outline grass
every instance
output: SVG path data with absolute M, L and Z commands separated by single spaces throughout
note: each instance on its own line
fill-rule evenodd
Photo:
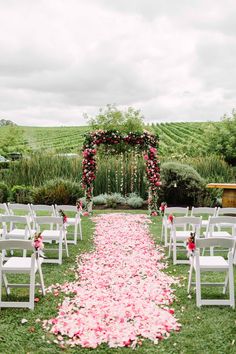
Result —
M 192 298 L 188 299 L 186 290 L 187 286 L 188 266 L 184 265 L 173 266 L 171 261 L 169 261 L 169 266 L 166 271 L 170 274 L 181 278 L 180 287 L 177 287 L 176 292 L 177 299 L 173 305 L 176 315 L 182 325 L 181 331 L 176 333 L 172 332 L 170 338 L 162 341 L 157 346 L 147 340 L 144 341 L 142 346 L 137 348 L 134 352 L 139 354 L 146 353 L 181 353 L 185 354 L 198 353 L 210 353 L 214 354 L 223 353 L 236 353 L 236 344 L 233 342 L 236 337 L 236 320 L 235 311 L 228 307 L 218 306 L 206 306 L 199 310 L 195 304 L 195 295 L 192 291 Z M 0 312 L 0 353 L 7 354 L 15 353 L 19 354 L 28 353 L 42 354 L 45 353 L 97 353 L 101 354 L 110 353 L 133 353 L 133 349 L 127 348 L 109 349 L 105 344 L 96 349 L 85 349 L 80 347 L 63 349 L 58 347 L 53 341 L 55 337 L 43 331 L 40 323 L 35 322 L 36 319 L 47 319 L 57 315 L 57 307 L 63 296 L 55 297 L 51 294 L 47 294 L 43 299 L 40 295 L 40 300 L 35 306 L 35 311 L 20 309 L 2 309 Z M 57 283 L 61 283 L 74 280 L 74 274 L 72 269 L 75 264 L 75 258 L 77 254 L 92 250 L 92 235 L 94 228 L 93 222 L 88 218 L 83 218 L 82 222 L 83 232 L 83 242 L 79 241 L 77 246 L 69 245 L 70 256 L 69 259 L 64 258 L 62 266 L 48 264 L 43 266 L 43 270 L 46 286 Z M 160 244 L 160 238 L 161 222 L 160 218 L 153 218 L 153 222 L 150 227 L 151 232 L 157 244 Z M 214 292 L 214 294 L 220 294 L 220 289 L 207 290 L 207 293 Z M 27 323 L 21 325 L 21 318 L 28 319 Z M 139 212 L 144 213 L 144 211 L 132 211 L 133 214 Z M 101 213 L 111 212 L 106 210 Z M 102 212 L 94 212 L 97 215 Z

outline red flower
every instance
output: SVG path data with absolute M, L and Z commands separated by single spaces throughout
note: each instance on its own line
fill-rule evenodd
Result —
M 195 243 L 191 242 L 188 243 L 188 248 L 190 251 L 194 251 L 196 247 Z

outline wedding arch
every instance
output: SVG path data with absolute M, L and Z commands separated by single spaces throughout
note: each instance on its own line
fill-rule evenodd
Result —
M 161 184 L 160 179 L 160 162 L 157 154 L 158 140 L 156 136 L 146 131 L 142 133 L 136 132 L 130 132 L 129 134 L 125 135 L 118 131 L 114 130 L 105 131 L 103 130 L 98 130 L 87 134 L 86 133 L 83 148 L 82 177 L 82 186 L 85 190 L 86 204 L 86 208 L 88 212 L 92 212 L 93 196 L 93 188 L 96 177 L 96 157 L 97 149 L 101 144 L 108 145 L 116 145 L 123 142 L 129 145 L 138 147 L 143 152 L 144 156 L 143 156 L 146 161 L 146 173 L 148 184 L 148 204 L 151 215 L 156 215 L 157 211 L 158 193 Z

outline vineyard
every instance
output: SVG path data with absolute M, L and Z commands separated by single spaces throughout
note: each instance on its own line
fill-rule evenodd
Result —
M 42 150 L 44 151 L 59 153 L 76 153 L 80 152 L 85 134 L 90 128 L 86 126 L 80 127 L 32 127 L 10 126 L 0 127 L 0 153 L 3 155 L 13 151 L 17 151 L 25 153 Z M 160 123 L 148 125 L 147 129 L 160 136 L 160 156 L 166 156 L 170 155 L 175 156 L 195 156 L 200 150 L 202 155 L 204 155 L 205 147 L 205 133 L 209 124 L 220 124 L 218 123 L 180 122 L 182 123 Z

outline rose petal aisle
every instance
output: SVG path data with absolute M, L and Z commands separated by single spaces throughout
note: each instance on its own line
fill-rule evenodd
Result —
M 44 322 L 44 327 L 57 336 L 58 344 L 77 345 L 84 347 L 95 348 L 102 343 L 107 343 L 109 347 L 117 347 L 142 345 L 142 338 L 147 338 L 157 343 L 160 339 L 167 338 L 171 330 L 180 330 L 180 325 L 174 315 L 174 310 L 168 307 L 174 300 L 173 291 L 170 286 L 178 281 L 163 272 L 165 265 L 161 260 L 164 256 L 160 248 L 155 246 L 148 229 L 149 218 L 145 215 L 123 214 L 108 214 L 93 218 L 96 223 L 96 228 L 94 236 L 95 251 L 83 255 L 77 260 L 78 264 L 76 271 L 76 281 L 72 283 L 67 283 L 59 288 L 68 295 L 59 306 L 59 312 L 57 317 Z M 54 285 L 49 290 L 53 291 Z

